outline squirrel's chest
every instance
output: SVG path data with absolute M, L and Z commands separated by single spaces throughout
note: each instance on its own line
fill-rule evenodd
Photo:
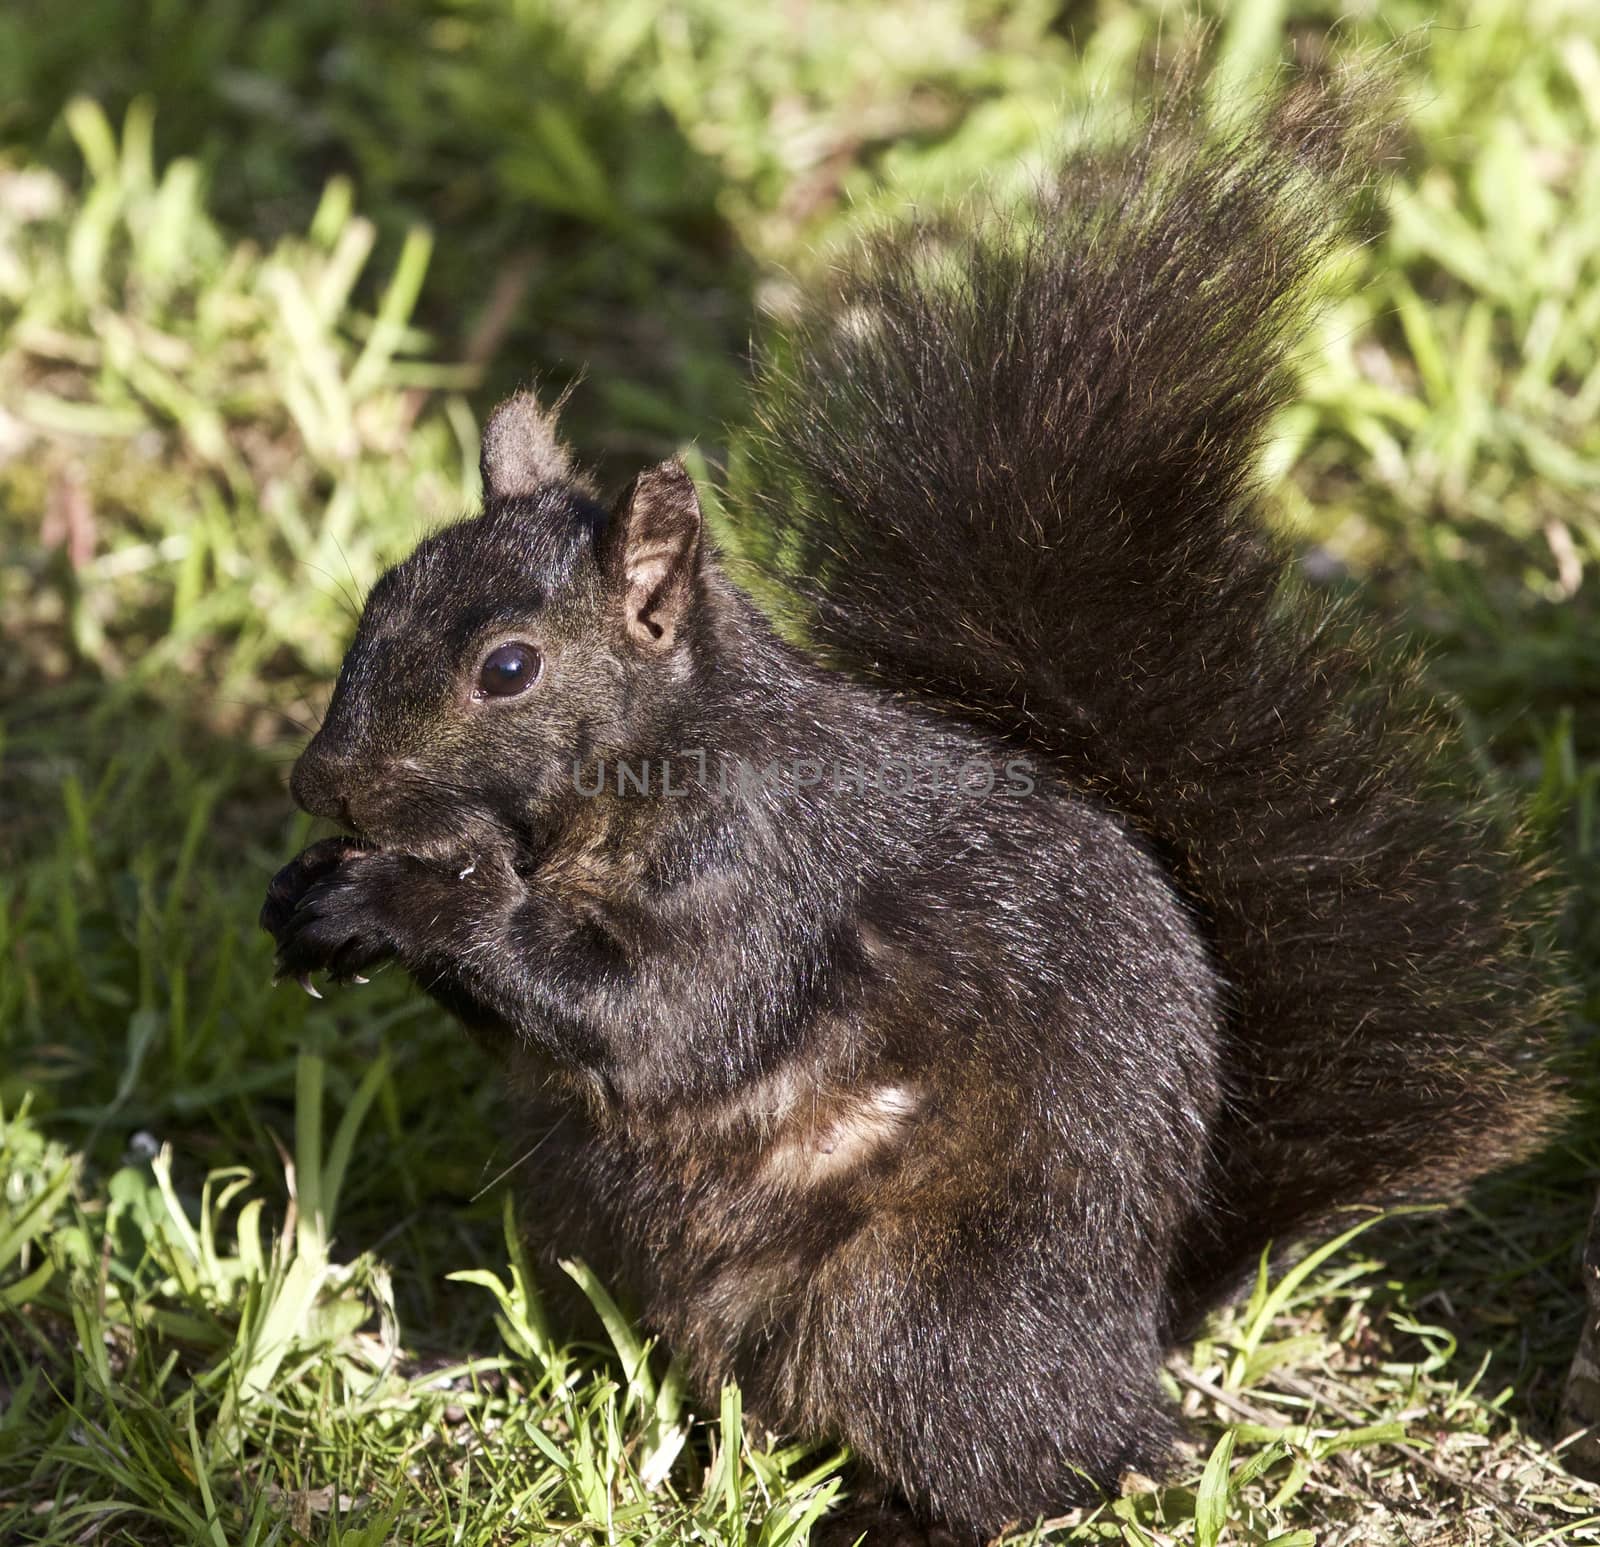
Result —
M 650 1321 L 677 1339 L 711 1337 L 723 1348 L 757 1325 L 772 1329 L 794 1313 L 820 1274 L 849 1260 L 859 1239 L 902 1210 L 925 1209 L 933 1183 L 933 1153 L 948 1140 L 943 1096 L 927 1082 L 883 1077 L 840 1088 L 789 1074 L 758 1082 L 724 1104 L 622 1130 L 548 1112 L 539 1115 L 551 1139 L 527 1135 L 538 1168 L 529 1178 L 531 1224 L 562 1254 L 580 1254 L 636 1300 Z

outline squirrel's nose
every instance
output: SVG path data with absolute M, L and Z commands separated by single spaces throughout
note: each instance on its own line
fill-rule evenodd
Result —
M 315 738 L 296 761 L 290 779 L 291 794 L 298 805 L 310 814 L 327 818 L 348 829 L 354 827 L 347 794 L 353 770 L 348 762 L 328 752 Z

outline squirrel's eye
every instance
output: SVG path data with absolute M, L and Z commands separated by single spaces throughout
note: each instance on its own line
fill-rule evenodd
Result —
M 530 645 L 517 642 L 498 646 L 484 660 L 478 679 L 478 693 L 483 696 L 500 697 L 514 696 L 527 690 L 539 677 L 542 663 L 539 653 Z

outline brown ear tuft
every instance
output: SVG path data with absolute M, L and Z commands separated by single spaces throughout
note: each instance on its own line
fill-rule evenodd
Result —
M 503 401 L 492 413 L 483 431 L 480 463 L 485 503 L 532 493 L 547 483 L 574 480 L 571 455 L 556 435 L 556 410 L 544 410 L 532 392 L 522 391 Z
M 617 504 L 602 544 L 602 565 L 621 598 L 628 637 L 645 649 L 663 651 L 671 647 L 692 603 L 700 559 L 702 519 L 696 486 L 683 464 L 673 458 L 639 474 Z

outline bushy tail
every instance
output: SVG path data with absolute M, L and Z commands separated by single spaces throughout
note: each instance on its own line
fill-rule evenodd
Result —
M 1295 584 L 1284 547 L 1261 524 L 1251 481 L 1265 426 L 1289 391 L 1288 352 L 1303 335 L 1315 279 L 1344 236 L 1342 212 L 1365 175 L 1347 101 L 1334 89 L 1294 87 L 1245 126 L 1217 131 L 1181 100 L 1159 108 L 1119 146 L 1076 153 L 1030 216 L 922 223 L 871 244 L 784 336 L 764 370 L 763 523 L 775 559 L 805 602 L 804 631 L 835 664 L 966 717 L 1049 758 L 1149 836 L 1208 925 L 1232 996 L 1229 1105 L 1215 1142 L 1212 1217 L 1197 1224 L 1176 1296 L 1186 1314 L 1226 1291 L 1269 1241 L 1289 1241 L 1340 1204 L 1447 1195 L 1534 1145 L 1560 1116 L 1544 1046 L 1552 1016 L 1532 945 L 1533 888 L 1508 826 L 1457 781 L 1449 727 L 1415 679 L 1338 610 Z

